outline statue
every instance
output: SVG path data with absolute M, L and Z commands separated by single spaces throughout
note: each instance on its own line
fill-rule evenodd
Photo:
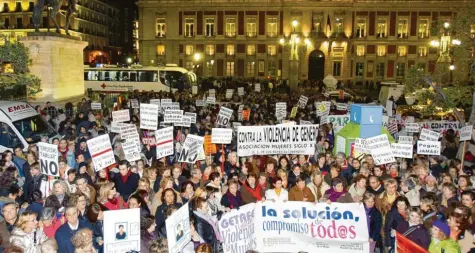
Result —
M 48 13 L 48 18 L 52 18 L 53 21 L 56 27 L 56 32 L 60 34 L 60 27 L 59 22 L 56 18 L 57 14 L 60 10 L 64 0 L 38 0 L 34 8 L 33 16 L 33 20 L 35 32 L 39 32 L 39 29 L 41 21 L 42 14 L 45 6 L 51 9 Z M 66 13 L 66 24 L 64 28 L 67 35 L 69 35 L 69 26 L 73 15 L 76 11 L 76 0 L 67 0 L 68 3 Z

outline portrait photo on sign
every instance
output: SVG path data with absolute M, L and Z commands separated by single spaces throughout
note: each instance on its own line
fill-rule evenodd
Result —
M 179 241 L 184 235 L 184 226 L 183 221 L 181 221 L 176 225 L 175 230 L 176 238 L 176 242 L 180 242 Z
M 115 238 L 117 240 L 126 240 L 128 235 L 127 236 L 128 230 L 127 232 L 128 223 L 126 222 L 119 222 L 115 224 L 115 231 L 116 235 Z

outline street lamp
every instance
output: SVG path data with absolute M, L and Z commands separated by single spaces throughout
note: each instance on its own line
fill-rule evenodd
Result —
M 194 56 L 194 60 L 197 62 L 200 60 L 201 56 L 199 53 L 195 53 Z
M 132 58 L 128 57 L 127 59 L 127 63 L 130 64 L 132 63 Z
M 296 20 L 293 20 L 292 22 L 293 32 L 295 33 L 296 32 L 296 28 L 299 24 L 300 23 Z
M 449 67 L 449 71 L 450 69 L 451 71 L 455 69 L 455 66 L 454 65 L 450 65 Z

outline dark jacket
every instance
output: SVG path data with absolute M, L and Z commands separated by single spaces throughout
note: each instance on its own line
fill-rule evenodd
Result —
M 394 249 L 395 238 L 391 238 L 391 229 L 396 229 L 398 225 L 404 222 L 406 222 L 404 217 L 398 212 L 396 207 L 394 207 L 386 214 L 385 218 L 384 229 L 384 246 L 389 247 L 393 247 Z
M 223 196 L 221 199 L 221 205 L 225 207 L 227 207 L 231 209 L 239 209 L 240 206 L 244 205 L 244 201 L 242 199 L 241 194 L 238 190 L 235 197 L 230 191 L 229 193 L 229 189 Z
M 428 249 L 431 241 L 431 237 L 429 231 L 425 228 L 423 224 L 418 225 L 409 227 L 409 223 L 407 221 L 403 221 L 397 226 L 396 231 L 403 235 L 418 245 L 426 249 Z
M 124 200 L 128 200 L 129 196 L 138 189 L 138 182 L 140 178 L 138 174 L 134 173 L 131 173 L 125 183 L 122 180 L 122 178 L 120 174 L 115 175 L 114 180 L 115 186 L 118 192 L 120 193 Z
M 44 207 L 42 202 L 32 202 L 26 209 L 26 211 L 31 211 L 36 213 L 37 215 L 37 220 L 39 221 L 41 218 Z
M 42 181 L 47 181 L 48 179 L 48 177 L 42 174 L 37 177 L 31 177 L 31 180 L 29 180 L 26 182 L 25 183 L 25 200 L 29 203 L 31 204 L 33 201 L 33 192 L 40 189 Z
M 367 218 L 369 221 L 369 237 L 374 240 L 372 241 L 378 242 L 381 238 L 381 232 L 383 219 L 381 214 L 379 210 L 377 208 L 373 207 L 374 208 L 369 209 L 367 214 Z
M 205 220 L 201 218 L 196 215 L 193 215 L 193 216 L 195 223 L 195 228 L 197 232 L 204 241 L 208 244 L 212 246 L 213 250 L 212 252 L 219 252 L 219 242 L 217 238 L 213 228 L 211 224 L 210 224 Z
M 167 235 L 165 223 L 165 209 L 167 208 L 167 204 L 166 203 L 162 203 L 157 209 L 155 214 L 156 226 L 156 230 L 158 235 L 163 238 L 167 238 Z M 174 205 L 177 209 L 181 207 L 183 205 L 180 203 L 175 203 Z
M 98 250 L 99 253 L 103 253 L 104 249 L 102 244 L 102 246 L 98 244 L 98 239 L 101 238 L 104 242 L 103 229 L 103 221 L 99 220 L 98 219 L 95 223 L 91 223 L 93 234 L 93 243 L 94 247 Z
M 67 222 L 59 227 L 60 228 L 56 231 L 55 238 L 58 244 L 58 247 L 61 251 L 61 253 L 73 253 L 75 252 L 75 248 L 72 243 L 71 240 L 75 233 L 79 230 L 83 228 L 87 228 L 91 229 L 92 228 L 89 222 L 79 220 L 79 225 L 77 230 L 72 230 Z

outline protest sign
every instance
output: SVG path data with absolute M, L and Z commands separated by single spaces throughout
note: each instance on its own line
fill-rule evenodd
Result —
M 216 93 L 215 89 L 209 89 L 208 92 L 209 97 L 216 97 Z
M 348 110 L 348 105 L 344 103 L 336 103 L 336 109 L 340 111 L 344 111 Z
M 259 83 L 255 83 L 255 91 L 257 92 L 261 92 L 261 84 Z
M 338 203 L 332 203 L 330 206 L 324 203 L 295 202 L 293 201 L 275 203 L 267 201 L 265 202 L 257 202 L 255 210 L 254 217 L 257 248 L 257 252 L 333 252 L 344 253 L 369 252 L 369 239 L 366 216 L 364 206 L 359 203 L 344 204 Z
M 243 96 L 244 94 L 244 87 L 238 87 L 238 94 L 239 96 Z
M 192 116 L 183 115 L 182 122 L 182 126 L 185 127 L 191 127 Z
M 303 108 L 301 109 L 305 109 L 306 105 L 308 101 L 308 97 L 301 95 L 298 102 L 298 107 Z
M 122 143 L 122 149 L 123 149 L 126 160 L 130 162 L 133 162 L 137 160 L 141 159 L 140 152 L 137 151 L 141 149 L 138 146 L 137 148 L 136 142 L 132 140 L 128 140 Z
M 59 165 L 58 161 L 59 157 L 58 146 L 56 145 L 51 144 L 43 142 L 39 142 L 38 145 L 39 150 L 40 169 L 42 174 L 46 175 L 55 176 L 59 176 Z
M 204 137 L 199 136 L 190 134 L 188 134 L 184 143 L 182 147 L 181 148 L 180 153 L 178 159 L 179 162 L 191 163 L 195 163 L 198 158 L 199 153 L 200 153 L 202 149 L 204 154 L 203 144 L 204 142 Z
M 467 141 L 471 139 L 472 137 L 473 125 L 469 125 L 462 128 L 461 127 L 460 134 L 460 140 L 463 141 Z
M 171 126 L 172 127 L 168 127 L 160 129 L 156 131 L 155 130 L 156 148 L 156 158 L 159 159 L 166 156 L 173 155 L 174 153 L 173 144 L 173 127 Z
M 217 115 L 216 125 L 220 126 L 224 126 L 227 127 L 229 123 L 229 121 L 233 113 L 233 110 L 222 106 L 220 109 L 218 116 Z
M 214 154 L 217 152 L 217 148 L 215 144 L 212 143 L 212 139 L 211 135 L 205 135 L 204 138 L 204 147 L 205 155 L 209 155 Z
M 330 111 L 331 103 L 330 101 L 322 101 L 317 103 L 317 116 L 328 115 Z
M 158 127 L 158 114 L 159 106 L 155 104 L 140 104 L 140 129 L 156 130 Z
M 388 131 L 392 134 L 394 134 L 398 132 L 398 129 L 397 120 L 392 118 L 388 120 L 389 122 L 387 128 Z
M 115 159 L 111 144 L 110 142 L 109 135 L 105 134 L 96 137 L 87 141 L 87 146 L 91 155 L 93 162 L 95 170 L 98 171 L 111 165 L 115 163 Z
M 247 110 L 243 110 L 242 113 L 242 120 L 247 121 L 250 119 L 250 114 L 251 110 L 249 109 L 245 109 Z
M 418 142 L 417 140 L 417 154 L 426 155 L 440 155 L 441 149 L 441 143 L 437 141 L 423 141 L 419 140 Z
M 295 118 L 298 110 L 298 107 L 293 107 L 291 111 L 290 118 Z
M 196 100 L 195 104 L 196 104 L 197 107 L 204 107 L 205 105 L 205 100 Z
M 328 115 L 329 124 L 330 122 L 333 126 L 334 132 L 336 133 L 342 129 L 346 124 L 350 122 L 350 118 L 349 114 L 344 114 L 346 115 Z
M 413 158 L 413 148 L 412 144 L 408 144 L 392 143 L 391 145 L 391 149 L 394 157 L 408 158 L 411 159 Z
M 137 99 L 130 99 L 131 108 L 134 109 L 138 109 L 139 107 L 139 103 Z
M 207 104 L 209 104 L 214 105 L 216 102 L 216 98 L 214 97 L 209 96 L 208 98 L 207 96 L 206 103 Z
M 156 141 L 155 136 L 149 136 L 147 137 L 142 137 L 142 144 L 145 145 L 150 145 L 152 147 L 156 146 Z
M 395 162 L 394 156 L 391 148 L 386 146 L 381 148 L 375 149 L 371 149 L 371 154 L 376 165 L 381 165 Z
M 126 110 L 113 111 L 112 114 L 112 118 L 114 122 L 125 122 L 130 121 L 130 117 L 129 110 L 125 109 Z
M 418 133 L 419 131 L 419 124 L 415 123 L 407 123 L 406 121 L 405 128 L 407 133 Z
M 192 94 L 194 95 L 198 94 L 198 87 L 195 85 L 193 85 L 192 88 Z
M 219 144 L 230 144 L 232 140 L 232 134 L 233 130 L 232 129 L 216 128 L 212 128 L 212 143 Z
M 226 92 L 226 99 L 231 99 L 233 95 L 234 91 L 233 89 L 227 89 Z
M 178 102 L 172 102 L 172 103 L 169 109 L 174 110 L 180 110 L 180 103 Z
M 433 141 L 438 141 L 440 134 L 437 132 L 432 131 L 428 129 L 423 128 L 421 131 L 419 138 L 420 140 Z
M 318 125 L 293 125 L 289 126 L 285 125 L 279 126 L 240 126 L 238 130 L 237 142 L 238 148 L 238 156 L 264 155 L 283 154 L 304 154 L 309 155 L 314 154 L 316 141 L 318 133 Z
M 155 104 L 159 106 L 160 108 L 161 104 L 161 100 L 159 99 L 150 99 L 150 103 L 149 101 L 150 104 Z
M 234 122 L 232 123 L 233 129 L 233 130 L 236 134 L 238 130 L 238 127 L 242 125 L 240 122 Z
M 385 147 L 390 148 L 390 144 L 388 138 L 385 134 L 383 134 L 369 138 L 366 139 L 366 144 L 368 149 L 376 149 Z
M 196 124 L 197 113 L 196 115 L 196 113 L 186 112 L 185 111 L 184 116 L 186 116 L 190 117 L 191 121 L 192 124 Z
M 281 120 L 286 118 L 287 116 L 287 107 L 286 102 L 279 102 L 277 103 L 276 104 L 276 108 L 275 115 L 277 119 L 277 120 Z
M 188 203 L 186 203 L 175 212 L 166 219 L 165 224 L 166 228 L 169 253 L 178 253 L 182 252 L 183 248 L 191 241 L 191 236 L 190 219 L 189 215 L 190 211 Z
M 436 132 L 444 132 L 449 129 L 454 129 L 457 133 L 463 126 L 462 124 L 458 122 L 446 121 L 423 121 L 425 122 L 421 122 L 417 123 L 419 124 L 421 128 L 426 128 Z
M 111 210 L 104 212 L 103 231 L 104 239 L 104 252 L 111 253 L 120 253 L 134 251 L 141 252 L 140 219 L 140 208 L 132 208 L 134 209 Z
M 238 110 L 238 121 L 243 121 L 242 112 L 243 114 L 244 105 L 240 104 L 242 105 L 239 105 Z
M 413 144 L 413 137 L 411 136 L 399 136 L 398 141 L 398 143 L 403 144 L 408 144 L 412 146 Z
M 366 140 L 361 138 L 356 138 L 354 144 L 354 151 L 355 153 L 364 154 L 370 154 L 371 152 L 367 147 Z
M 98 102 L 92 102 L 91 105 L 91 109 L 94 110 L 101 110 L 102 108 L 102 104 Z
M 329 122 L 328 115 L 323 115 L 321 116 L 320 117 L 320 123 L 321 125 L 328 124 Z
M 312 125 L 312 122 L 303 120 L 300 120 L 299 124 L 302 125 Z
M 164 123 L 176 123 L 181 124 L 183 116 L 183 110 L 166 110 L 164 116 Z
M 119 122 L 112 121 L 111 123 L 111 127 L 110 131 L 113 133 L 120 133 L 120 126 L 123 124 Z
M 223 241 L 223 249 L 224 253 L 229 253 L 246 252 L 249 250 L 256 250 L 255 226 L 254 221 L 255 203 L 251 203 L 240 207 L 237 211 L 230 212 L 224 213 L 218 223 L 219 230 Z
M 394 102 L 390 100 L 387 100 L 386 103 L 386 108 L 385 106 L 387 116 L 391 117 L 393 113 L 393 104 Z

